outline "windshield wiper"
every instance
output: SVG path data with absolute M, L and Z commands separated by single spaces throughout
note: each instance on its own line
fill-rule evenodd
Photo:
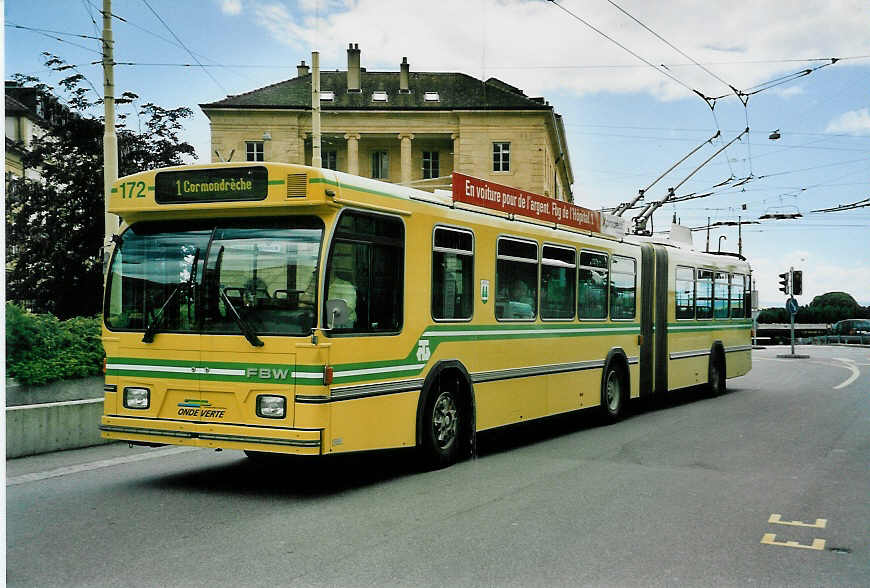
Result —
M 229 310 L 233 318 L 238 325 L 242 333 L 252 346 L 259 347 L 265 346 L 264 345 L 263 341 L 259 339 L 256 333 L 250 325 L 242 318 L 226 293 L 225 288 L 220 288 L 220 294 L 221 298 Z
M 190 275 L 187 281 L 181 283 L 172 291 L 156 314 L 148 324 L 143 335 L 142 342 L 148 343 L 152 343 L 159 326 L 162 322 L 164 316 L 165 310 L 178 294 L 183 290 L 192 291 L 195 280 L 198 261 L 200 251 L 198 247 L 195 252 Z

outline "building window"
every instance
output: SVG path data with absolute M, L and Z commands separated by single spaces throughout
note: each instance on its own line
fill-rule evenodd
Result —
M 246 141 L 246 161 L 264 161 L 264 141 Z
M 439 155 L 438 151 L 428 152 L 423 151 L 423 179 L 430 179 L 440 177 Z
M 330 102 L 334 101 L 335 96 L 333 91 L 321 91 L 320 94 L 320 100 L 323 101 Z
M 372 101 L 377 102 L 388 102 L 388 96 L 387 92 L 383 91 L 375 91 L 372 95 Z
M 438 92 L 425 92 L 424 95 L 424 101 L 431 102 L 436 102 L 440 101 L 440 96 Z
M 500 172 L 506 172 L 510 171 L 510 142 L 497 142 L 493 144 L 493 171 Z
M 372 162 L 371 177 L 375 179 L 385 179 L 389 178 L 389 160 L 387 151 L 374 151 L 372 154 Z
M 322 160 L 322 167 L 326 169 L 337 170 L 337 151 L 324 151 L 321 158 Z
M 474 270 L 473 234 L 468 231 L 436 227 L 434 231 L 433 244 L 432 311 L 433 318 L 437 320 L 469 320 L 472 315 L 474 296 L 473 278 Z

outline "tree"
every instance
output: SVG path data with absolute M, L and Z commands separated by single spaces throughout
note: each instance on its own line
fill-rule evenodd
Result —
M 796 322 L 805 324 L 814 323 L 834 323 L 840 320 L 865 317 L 870 318 L 870 307 L 866 308 L 860 306 L 851 295 L 843 292 L 831 292 L 814 297 L 809 305 L 801 306 L 795 318 Z M 791 321 L 786 309 L 781 307 L 774 307 L 761 310 L 758 319 L 758 323 L 787 323 Z
M 38 170 L 41 179 L 13 178 L 7 182 L 6 215 L 7 297 L 35 312 L 49 312 L 62 319 L 74 316 L 92 316 L 100 311 L 102 303 L 102 254 L 104 226 L 102 135 L 104 120 L 92 112 L 102 101 L 90 99 L 82 74 L 74 74 L 59 81 L 68 106 L 61 105 L 53 96 L 54 89 L 29 76 L 13 76 L 19 83 L 32 84 L 52 107 L 43 135 L 35 138 L 23 158 L 24 167 Z M 127 112 L 118 114 L 119 172 L 121 176 L 147 169 L 183 164 L 185 156 L 196 157 L 193 147 L 179 139 L 183 121 L 193 113 L 189 108 L 165 109 L 150 102 L 136 106 L 137 95 L 125 91 L 115 102 L 132 105 L 139 124 L 137 131 L 126 127 Z M 56 56 L 45 54 L 47 66 L 57 72 L 72 68 Z

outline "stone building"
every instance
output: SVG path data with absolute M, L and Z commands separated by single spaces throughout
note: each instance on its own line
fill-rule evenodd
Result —
M 529 97 L 521 90 L 495 78 L 482 81 L 462 73 L 412 72 L 405 57 L 398 72 L 370 72 L 361 66 L 361 50 L 353 44 L 347 49 L 348 71 L 321 71 L 320 93 L 323 167 L 424 189 L 449 188 L 451 172 L 455 171 L 570 202 L 573 178 L 562 118 L 542 97 Z M 272 161 L 310 164 L 312 159 L 312 74 L 304 61 L 297 66 L 297 77 L 245 93 L 200 106 L 211 122 L 212 161 Z
M 48 97 L 39 92 L 36 88 L 22 86 L 18 83 L 13 81 L 5 81 L 5 168 L 7 175 L 22 177 L 26 176 L 31 179 L 38 178 L 38 170 L 25 169 L 22 158 L 30 147 L 35 136 L 39 136 L 46 125 L 46 102 Z

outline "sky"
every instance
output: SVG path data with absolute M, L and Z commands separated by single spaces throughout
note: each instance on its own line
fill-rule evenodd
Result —
M 165 108 L 188 106 L 195 112 L 182 133 L 204 161 L 210 161 L 209 123 L 198 105 L 295 77 L 297 64 L 319 50 L 322 70 L 346 70 L 347 43 L 359 43 L 362 66 L 371 71 L 398 71 L 402 58 L 407 56 L 412 71 L 462 72 L 481 79 L 498 78 L 534 96 L 544 96 L 564 118 L 574 178 L 574 203 L 592 209 L 611 207 L 632 198 L 699 145 L 703 147 L 647 190 L 646 201 L 661 200 L 673 186 L 677 196 L 713 194 L 664 205 L 654 216 L 654 230 L 667 230 L 674 214 L 685 227 L 743 220 L 742 251 L 752 265 L 762 307 L 783 306 L 786 297 L 778 291 L 778 274 L 793 267 L 804 271 L 801 305 L 828 291 L 847 291 L 862 305 L 870 305 L 870 207 L 831 212 L 813 212 L 870 199 L 870 4 L 857 0 L 764 0 L 730 3 L 689 0 L 440 0 L 112 0 L 117 92 L 130 91 Z M 73 64 L 103 94 L 100 56 L 101 0 L 5 0 L 5 76 L 30 73 L 55 86 L 60 76 L 44 68 L 42 52 L 50 52 Z M 736 225 L 712 229 L 709 248 L 736 252 L 739 238 Z M 693 174 L 697 167 L 749 126 L 749 132 Z M 705 248 L 706 231 L 693 232 L 695 248 Z M 765 215 L 798 215 L 795 219 L 760 219 Z

